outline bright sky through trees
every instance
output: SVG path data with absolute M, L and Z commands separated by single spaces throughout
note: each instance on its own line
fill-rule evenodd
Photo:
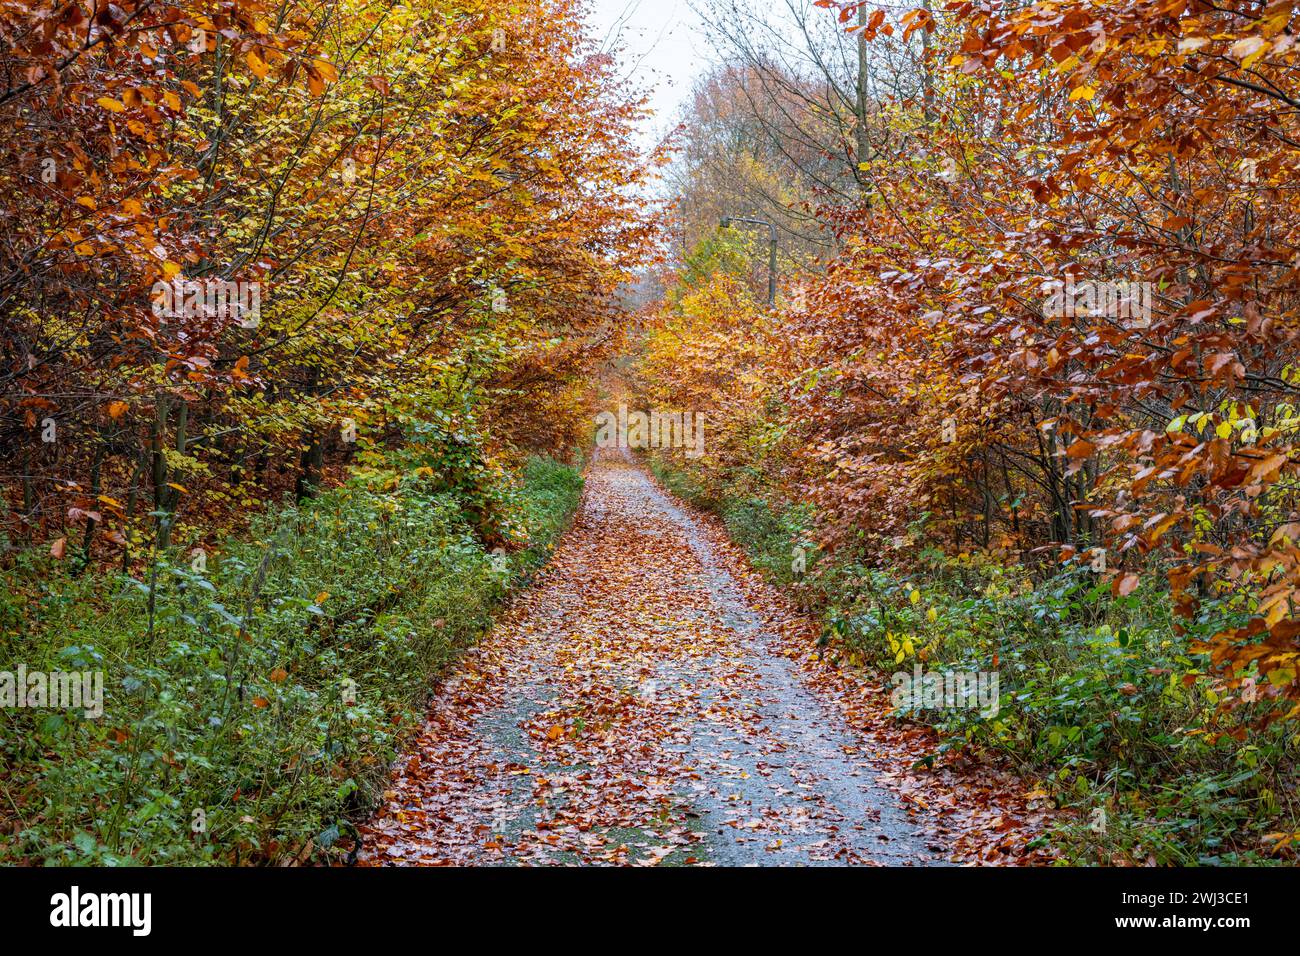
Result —
M 608 47 L 621 43 L 627 48 L 619 57 L 619 73 L 630 77 L 650 94 L 649 104 L 656 115 L 642 126 L 641 137 L 651 147 L 671 128 L 679 111 L 689 98 L 693 82 L 707 70 L 711 54 L 698 19 L 688 0 L 592 0 L 590 22 L 594 39 Z

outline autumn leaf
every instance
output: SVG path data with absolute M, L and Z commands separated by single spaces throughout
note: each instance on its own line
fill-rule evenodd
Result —
M 1237 41 L 1232 44 L 1230 51 L 1233 57 L 1241 61 L 1241 67 L 1248 69 L 1268 51 L 1271 46 L 1270 42 L 1261 37 L 1248 37 Z
M 260 79 L 265 79 L 268 72 L 267 64 L 258 51 L 254 50 L 249 50 L 245 57 L 245 59 L 252 73 Z

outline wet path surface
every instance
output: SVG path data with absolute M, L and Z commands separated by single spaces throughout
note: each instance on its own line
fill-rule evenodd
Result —
M 678 505 L 632 463 L 608 456 L 590 468 L 582 510 L 547 568 L 440 688 L 427 725 L 395 772 L 384 810 L 365 828 L 361 861 L 374 864 L 713 864 L 717 865 L 930 864 L 946 862 L 941 847 L 919 830 L 918 814 L 879 782 L 880 754 L 809 688 L 729 569 L 717 531 Z

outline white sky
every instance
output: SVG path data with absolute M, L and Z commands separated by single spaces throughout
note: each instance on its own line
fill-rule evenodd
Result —
M 651 146 L 671 128 L 679 108 L 689 97 L 693 81 L 705 71 L 711 54 L 698 20 L 687 0 L 588 0 L 591 35 L 605 49 L 621 45 L 625 49 L 618 54 L 619 74 L 632 78 L 637 86 L 650 94 L 650 104 L 656 113 L 643 132 L 644 146 Z

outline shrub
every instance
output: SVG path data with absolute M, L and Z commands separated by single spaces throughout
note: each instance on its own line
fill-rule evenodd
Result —
M 45 710 L 7 709 L 0 718 L 0 757 L 10 836 L 0 842 L 0 860 L 68 864 L 258 862 L 323 854 L 372 806 L 405 737 L 419 722 L 435 676 L 482 633 L 498 600 L 547 555 L 577 504 L 582 480 L 576 469 L 534 458 L 514 496 L 529 543 L 504 559 L 490 554 L 465 518 L 461 500 L 426 478 L 405 478 L 381 491 L 373 481 L 354 480 L 299 506 L 284 506 L 253 522 L 249 540 L 232 541 L 203 564 L 172 554 L 158 556 L 142 577 L 65 574 L 27 553 L 7 573 L 5 602 L 0 608 L 0 668 L 104 671 L 104 717 Z

